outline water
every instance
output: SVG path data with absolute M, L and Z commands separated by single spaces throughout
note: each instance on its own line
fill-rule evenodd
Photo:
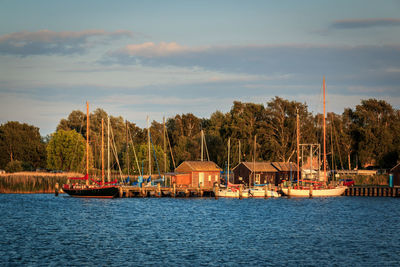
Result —
M 244 266 L 288 266 L 311 265 L 364 266 L 377 265 L 398 266 L 400 262 L 400 213 L 399 209 L 400 199 L 351 197 L 302 199 L 218 199 L 173 199 L 137 198 L 105 200 L 101 199 L 78 199 L 65 196 L 41 195 L 11 195 L 0 195 L 0 265 L 89 266 L 161 266 Z

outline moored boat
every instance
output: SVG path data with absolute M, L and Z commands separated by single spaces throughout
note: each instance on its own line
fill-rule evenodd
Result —
M 324 171 L 323 182 L 318 182 L 312 181 L 311 185 L 305 186 L 300 185 L 300 179 L 298 179 L 299 184 L 295 188 L 287 187 L 281 189 L 282 193 L 288 196 L 295 197 L 334 197 L 342 195 L 348 187 L 339 185 L 335 186 L 327 186 L 326 161 L 326 133 L 325 110 L 325 76 L 323 79 L 323 108 L 324 106 L 323 115 L 323 165 Z M 296 123 L 297 125 L 297 168 L 299 172 L 299 129 L 300 131 L 299 122 L 299 117 L 297 113 Z M 296 176 L 299 177 L 299 175 Z
M 104 181 L 104 172 L 103 149 L 103 119 L 102 122 L 102 180 L 98 181 L 89 177 L 89 128 L 89 105 L 87 102 L 87 127 L 86 150 L 86 175 L 83 177 L 77 177 L 69 178 L 67 184 L 62 185 L 62 190 L 69 195 L 73 197 L 92 198 L 113 198 L 118 195 L 119 189 L 117 185 L 114 184 L 118 181 L 108 182 L 108 183 Z M 85 184 L 73 183 L 70 181 L 78 181 L 80 180 L 85 181 Z M 88 181 L 91 180 L 92 184 Z

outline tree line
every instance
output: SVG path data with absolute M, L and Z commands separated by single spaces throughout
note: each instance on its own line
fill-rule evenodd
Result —
M 201 160 L 201 129 L 204 133 L 209 159 L 217 163 L 221 168 L 225 168 L 228 160 L 227 147 L 228 137 L 231 143 L 230 163 L 233 167 L 240 161 L 252 161 L 254 153 L 254 139 L 256 135 L 256 161 L 296 161 L 296 117 L 298 113 L 300 124 L 300 144 L 323 143 L 323 114 L 311 114 L 306 104 L 275 97 L 265 104 L 234 102 L 229 112 L 225 113 L 216 110 L 209 118 L 199 118 L 190 113 L 177 115 L 166 120 L 165 125 L 161 122 L 153 121 L 150 128 L 151 137 L 152 173 L 171 171 L 184 160 Z M 400 153 L 400 112 L 385 101 L 374 99 L 363 100 L 354 109 L 346 108 L 342 114 L 326 113 L 326 140 L 328 167 L 332 169 L 377 168 L 389 169 L 398 162 Z M 43 138 L 39 133 L 39 129 L 33 126 L 16 122 L 8 122 L 0 126 L 0 168 L 8 170 L 28 170 L 43 168 L 67 171 L 84 171 L 85 167 L 86 114 L 78 110 L 70 112 L 68 118 L 60 120 L 55 133 Z M 148 129 L 138 127 L 135 123 L 126 121 L 121 117 L 109 116 L 112 131 L 111 168 L 117 172 L 120 168 L 123 173 L 137 174 L 143 169 L 146 174 L 149 166 L 148 153 Z M 107 121 L 108 114 L 103 109 L 98 109 L 90 114 L 90 169 L 99 171 L 102 165 L 101 154 L 101 120 Z M 168 160 L 164 164 L 164 154 Z

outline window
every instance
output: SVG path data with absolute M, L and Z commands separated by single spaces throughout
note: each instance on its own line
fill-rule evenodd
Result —
M 211 175 L 208 176 L 208 181 L 211 182 Z

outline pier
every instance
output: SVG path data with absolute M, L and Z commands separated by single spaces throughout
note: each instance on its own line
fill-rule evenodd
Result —
M 171 197 L 201 197 L 205 196 L 210 197 L 214 197 L 218 198 L 218 193 L 219 187 L 175 187 L 177 186 L 169 187 L 162 187 L 160 185 L 156 186 L 147 186 L 143 187 L 131 186 L 119 186 L 119 197 Z
M 355 187 L 350 187 L 345 190 L 344 196 L 354 196 L 375 197 L 400 197 L 400 188 L 398 187 L 391 187 L 385 186 L 387 187 L 377 186 L 353 186 Z

